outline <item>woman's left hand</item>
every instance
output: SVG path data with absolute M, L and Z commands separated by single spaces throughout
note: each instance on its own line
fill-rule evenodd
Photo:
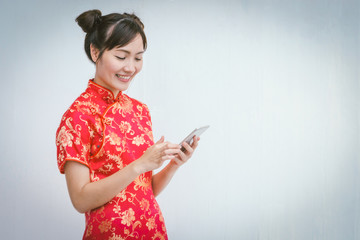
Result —
M 189 143 L 183 142 L 182 147 L 186 148 L 185 149 L 185 152 L 181 151 L 177 154 L 177 155 L 172 161 L 175 165 L 180 166 L 187 162 L 191 157 L 198 145 L 198 143 L 200 139 L 200 137 L 194 136 L 193 138 L 193 142 L 191 145 L 187 144 Z

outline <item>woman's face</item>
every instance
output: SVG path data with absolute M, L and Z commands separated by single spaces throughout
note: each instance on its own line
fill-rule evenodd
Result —
M 96 63 L 96 71 L 95 75 L 94 82 L 112 91 L 115 98 L 119 92 L 127 89 L 130 83 L 137 73 L 142 69 L 143 61 L 143 55 L 144 51 L 142 38 L 139 33 L 135 38 L 125 46 L 114 48 L 110 50 L 105 50 L 100 58 L 97 62 L 98 50 L 96 49 L 92 49 L 92 55 L 93 59 Z

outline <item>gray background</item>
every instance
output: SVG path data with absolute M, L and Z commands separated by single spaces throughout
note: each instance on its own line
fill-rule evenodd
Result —
M 0 225 L 1 239 L 81 239 L 84 227 L 84 216 L 75 211 L 68 196 L 64 176 L 59 173 L 56 164 L 55 133 L 63 113 L 80 93 L 86 88 L 87 82 L 94 74 L 94 67 L 87 59 L 83 49 L 84 34 L 73 20 L 83 11 L 97 7 L 105 14 L 113 12 L 134 11 L 144 22 L 149 44 L 143 69 L 126 93 L 146 103 L 151 110 L 155 139 L 164 134 L 168 141 L 178 142 L 195 127 L 210 124 L 210 129 L 203 135 L 199 149 L 189 163 L 180 169 L 166 190 L 158 197 L 166 222 L 170 239 L 318 240 L 345 240 L 360 239 L 359 130 L 359 15 L 360 1 L 323 0 L 201 1 L 139 1 L 53 1 L 0 0 L 0 64 L 1 72 L 0 109 L 1 113 L 0 138 L 1 165 L 0 180 Z

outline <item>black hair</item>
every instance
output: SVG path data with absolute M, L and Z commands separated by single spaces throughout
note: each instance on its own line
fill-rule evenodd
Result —
M 147 44 L 146 36 L 144 32 L 144 26 L 140 19 L 134 14 L 122 13 L 124 14 L 113 13 L 103 16 L 100 10 L 95 9 L 87 11 L 79 15 L 75 20 L 85 33 L 86 33 L 84 45 L 85 51 L 89 59 L 93 62 L 91 57 L 90 46 L 91 44 L 100 51 L 98 58 L 99 60 L 105 50 L 110 50 L 116 47 L 120 47 L 124 46 L 133 40 L 138 33 L 142 37 L 144 50 L 146 50 Z

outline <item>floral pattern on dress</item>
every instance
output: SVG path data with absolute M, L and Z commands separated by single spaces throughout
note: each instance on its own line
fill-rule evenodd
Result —
M 154 144 L 152 130 L 150 114 L 147 106 L 121 92 L 116 97 L 108 90 L 96 84 L 90 79 L 86 91 L 77 98 L 63 116 L 57 132 L 56 139 L 58 165 L 60 172 L 64 174 L 64 166 L 67 161 L 76 161 L 89 167 L 91 182 L 98 181 L 111 175 L 122 169 L 141 156 L 145 150 Z M 166 229 L 163 217 L 151 187 L 152 172 L 146 172 L 139 176 L 105 205 L 85 213 L 86 224 L 83 239 L 120 240 L 143 239 L 167 239 Z

